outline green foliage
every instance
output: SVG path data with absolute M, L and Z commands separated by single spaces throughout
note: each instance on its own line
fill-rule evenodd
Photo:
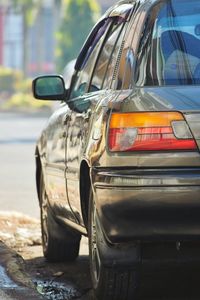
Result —
M 16 92 L 19 93 L 17 92 L 27 93 L 31 93 L 32 89 L 32 79 L 28 78 L 29 79 L 24 79 L 22 78 L 21 80 L 16 82 L 15 89 Z
M 22 77 L 22 73 L 19 71 L 14 70 L 9 68 L 5 68 L 1 66 L 0 67 L 0 91 L 2 91 L 10 93 L 14 92 L 17 84 L 19 83 Z
M 41 109 L 46 109 L 50 110 L 51 106 L 52 106 L 52 102 L 48 101 L 38 101 L 35 99 L 33 97 L 31 93 L 19 93 L 21 92 L 13 94 L 4 104 L 3 104 L 1 108 L 5 110 L 6 109 L 18 109 L 22 110 L 26 109 L 30 109 L 31 111 Z
M 0 66 L 0 110 L 4 110 L 13 109 L 21 110 L 28 109 L 32 111 L 37 110 L 46 109 L 50 110 L 51 105 L 52 107 L 52 102 L 48 101 L 38 101 L 33 97 L 32 92 L 32 81 L 29 77 L 28 79 L 23 77 L 23 72 L 19 71 L 8 68 L 3 68 L 5 67 Z
M 67 63 L 72 59 L 76 58 L 86 38 L 95 22 L 95 17 L 99 11 L 99 7 L 96 0 L 65 0 L 64 13 L 62 21 L 59 30 L 57 34 L 58 43 L 58 47 L 56 52 L 57 60 L 57 67 L 59 71 L 62 71 Z

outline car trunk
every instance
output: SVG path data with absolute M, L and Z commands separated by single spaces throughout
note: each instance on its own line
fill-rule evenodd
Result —
M 138 88 L 134 89 L 131 94 L 126 91 L 120 95 L 120 99 L 126 99 L 122 105 L 122 111 L 125 112 L 136 111 L 134 112 L 155 111 L 159 112 L 166 111 L 173 111 L 182 112 L 193 135 L 195 139 L 199 149 L 200 149 L 200 86 L 171 86 L 167 87 L 152 87 Z
M 195 139 L 199 149 L 200 149 L 200 113 L 199 113 L 193 112 L 195 113 L 190 113 L 184 114 L 185 116 L 185 118 Z

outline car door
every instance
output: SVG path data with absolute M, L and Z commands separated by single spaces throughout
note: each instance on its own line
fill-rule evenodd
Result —
M 127 18 L 132 8 L 132 5 L 121 5 L 122 11 L 120 11 L 120 6 L 111 16 L 107 18 L 103 26 L 97 33 L 98 40 L 94 39 L 85 52 L 85 56 L 80 67 L 74 79 L 74 83 L 71 90 L 71 94 L 68 100 L 68 104 L 71 110 L 70 119 L 68 123 L 68 131 L 66 143 L 66 170 L 67 190 L 69 202 L 79 224 L 83 225 L 83 219 L 81 212 L 79 178 L 80 166 L 81 162 L 84 158 L 84 153 L 91 124 L 97 105 L 106 94 L 107 92 L 106 88 L 109 85 L 108 74 L 112 77 L 113 68 L 109 68 L 113 62 L 113 58 L 117 59 L 117 55 L 120 49 L 125 31 Z
M 74 221 L 75 218 L 68 201 L 66 189 L 65 168 L 66 153 L 65 142 L 66 138 L 67 126 L 66 121 L 70 114 L 70 111 L 67 104 L 63 103 L 53 114 L 49 120 L 48 125 L 44 133 L 49 138 L 46 139 L 45 158 L 45 175 L 46 173 L 45 180 L 46 190 L 51 207 L 56 215 L 62 215 L 68 218 L 69 220 Z

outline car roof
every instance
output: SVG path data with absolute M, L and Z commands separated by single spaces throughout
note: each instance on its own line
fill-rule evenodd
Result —
M 123 8 L 121 13 L 120 11 L 120 7 L 123 6 L 133 5 L 134 3 L 138 5 L 139 6 L 145 5 L 152 6 L 158 2 L 162 1 L 160 0 L 120 0 L 115 3 L 117 4 L 115 4 L 108 9 L 103 17 L 106 15 L 108 16 L 113 15 L 113 11 L 119 14 L 120 15 L 124 13 Z
M 132 4 L 136 3 L 140 5 L 149 4 L 147 5 L 152 5 L 157 4 L 155 3 L 162 1 L 160 0 L 120 0 L 116 2 L 117 3 L 110 8 L 112 9 L 116 7 L 123 4 Z

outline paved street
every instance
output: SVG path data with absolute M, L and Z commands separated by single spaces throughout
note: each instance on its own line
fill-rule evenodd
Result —
M 35 143 L 48 118 L 23 114 L 7 113 L 0 113 L 0 212 L 7 211 L 13 211 L 22 213 L 31 217 L 39 219 L 39 209 L 35 186 L 35 172 L 34 157 Z M 52 286 L 52 281 L 51 274 L 61 271 L 66 274 L 66 280 L 62 275 L 63 283 L 66 287 L 59 293 L 68 295 L 77 290 L 72 286 L 78 286 L 79 299 L 88 299 L 88 295 L 86 298 L 80 296 L 86 293 L 91 286 L 89 278 L 88 259 L 88 252 L 87 239 L 82 239 L 80 253 L 80 257 L 76 263 L 68 265 L 66 264 L 53 264 L 47 264 L 43 258 L 41 246 L 23 248 L 22 255 L 26 262 L 28 272 L 30 277 L 34 280 L 39 276 L 39 285 L 47 282 L 50 276 L 49 287 L 45 287 L 46 290 L 50 289 L 53 299 L 61 299 L 53 296 L 53 288 L 57 294 L 57 287 Z M 16 293 L 11 295 L 13 288 L 9 287 L 0 281 L 0 300 L 21 299 Z M 3 280 L 8 280 L 6 276 L 0 274 Z M 22 295 L 24 291 L 19 289 L 19 294 Z M 24 295 L 23 299 L 28 299 Z M 43 269 L 42 273 L 38 271 Z M 1 270 L 1 262 L 0 264 L 0 272 Z M 71 274 L 74 274 L 73 279 Z
M 5 211 L 12 210 L 24 213 L 33 217 L 39 217 L 39 211 L 35 187 L 35 181 L 34 174 L 35 170 L 34 163 L 34 154 L 35 142 L 46 121 L 46 117 L 34 117 L 26 114 L 4 113 L 0 113 L 0 209 Z

